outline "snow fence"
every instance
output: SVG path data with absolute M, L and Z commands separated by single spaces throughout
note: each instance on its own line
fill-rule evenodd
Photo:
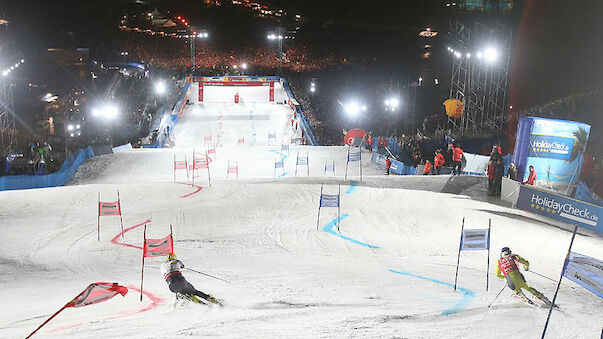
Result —
M 82 164 L 88 159 L 97 155 L 109 154 L 112 153 L 111 147 L 94 146 L 100 154 L 95 154 L 93 147 L 90 146 L 84 149 L 80 149 L 76 152 L 72 153 L 64 162 L 59 171 L 50 174 L 42 175 L 20 175 L 0 177 L 0 191 L 9 190 L 14 190 L 40 188 L 62 186 L 71 179 L 81 164 Z

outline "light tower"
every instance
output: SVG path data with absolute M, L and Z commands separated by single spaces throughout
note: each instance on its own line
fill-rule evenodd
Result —
M 6 155 L 13 152 L 16 146 L 16 139 L 15 118 L 11 80 L 11 72 L 22 63 L 22 61 L 15 64 L 18 66 L 3 66 L 7 69 L 2 70 L 2 74 L 0 74 L 0 155 Z
M 457 137 L 476 137 L 492 135 L 501 135 L 503 127 L 508 116 L 507 93 L 508 77 L 512 40 L 512 30 L 505 24 L 499 21 L 487 24 L 476 20 L 471 24 L 466 24 L 460 20 L 453 20 L 451 24 L 451 39 L 448 49 L 452 63 L 450 98 L 462 101 L 465 107 L 463 115 L 459 118 L 448 117 L 447 130 Z

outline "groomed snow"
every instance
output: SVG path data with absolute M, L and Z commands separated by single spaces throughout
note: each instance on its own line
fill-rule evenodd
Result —
M 82 166 L 68 187 L 0 192 L 0 231 L 3 249 L 0 255 L 0 297 L 5 311 L 0 313 L 0 338 L 23 338 L 93 281 L 117 282 L 131 289 L 128 294 L 97 305 L 65 310 L 35 335 L 41 338 L 107 338 L 252 337 L 493 338 L 511 335 L 515 338 L 539 338 L 548 310 L 529 307 L 510 297 L 508 288 L 491 307 L 487 306 L 505 284 L 493 275 L 499 248 L 506 246 L 530 261 L 533 271 L 557 280 L 572 233 L 544 223 L 517 215 L 513 210 L 460 195 L 399 188 L 443 184 L 443 177 L 386 177 L 382 169 L 369 164 L 370 153 L 363 153 L 363 183 L 358 183 L 358 163 L 351 164 L 348 174 L 353 181 L 343 181 L 347 148 L 295 146 L 281 153 L 281 144 L 298 135 L 290 127 L 291 111 L 286 106 L 266 103 L 259 98 L 236 105 L 232 103 L 190 104 L 172 134 L 174 149 L 136 149 L 91 159 Z M 176 254 L 188 267 L 230 281 L 225 282 L 185 270 L 183 275 L 197 288 L 224 300 L 225 308 L 185 304 L 174 307 L 174 297 L 158 272 L 164 258 L 146 258 L 143 302 L 139 301 L 142 241 L 145 222 L 148 238 L 161 238 L 169 233 L 169 225 L 173 224 Z M 557 300 L 564 310 L 554 311 L 546 338 L 599 338 L 601 331 L 602 299 L 565 279 Z M 487 252 L 475 251 L 461 253 L 458 291 L 452 290 L 462 217 L 467 228 L 484 228 L 492 220 L 492 251 L 489 268 L 490 290 L 485 292 Z M 215 142 L 222 129 L 221 143 L 211 161 L 211 188 L 203 170 L 193 187 L 186 184 L 186 173 L 180 170 L 174 183 L 172 158 L 191 160 L 193 149 L 203 152 L 206 134 Z M 100 190 L 104 201 L 115 201 L 117 188 L 121 195 L 125 239 L 121 241 L 119 217 L 101 218 L 101 241 L 97 242 L 97 195 Z M 322 208 L 317 231 L 317 209 L 322 181 L 325 193 L 342 192 L 340 231 L 336 227 L 336 208 Z M 578 234 L 573 247 L 576 252 L 602 259 L 602 239 Z M 552 299 L 556 283 L 526 271 L 526 281 Z M 295 157 L 309 153 L 310 177 L 305 166 L 299 167 L 295 178 Z M 228 160 L 239 162 L 239 178 L 225 176 Z M 324 178 L 324 162 L 335 160 L 336 176 Z M 274 161 L 285 160 L 285 169 L 274 171 Z M 275 141 L 268 138 L 268 133 L 275 133 Z

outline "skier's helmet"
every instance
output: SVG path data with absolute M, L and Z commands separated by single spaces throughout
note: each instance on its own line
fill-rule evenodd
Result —
M 511 253 L 511 251 L 509 247 L 503 247 L 501 251 L 501 257 L 506 257 L 510 255 Z
M 176 260 L 177 258 L 176 254 L 172 253 L 169 253 L 167 256 L 167 261 L 169 261 Z

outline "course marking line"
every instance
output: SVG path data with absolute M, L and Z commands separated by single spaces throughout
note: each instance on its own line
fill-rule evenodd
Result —
M 461 291 L 463 293 L 463 297 L 460 301 L 455 304 L 450 308 L 443 310 L 441 314 L 445 316 L 452 315 L 457 313 L 463 308 L 469 304 L 475 297 L 476 293 L 474 291 L 457 286 L 457 290 Z M 454 287 L 453 284 L 427 277 L 408 272 L 403 272 L 390 269 L 387 271 L 398 274 L 412 277 L 428 281 L 449 287 Z
M 277 153 L 276 154 L 281 156 L 281 161 L 285 161 L 284 160 L 289 157 L 288 156 L 278 151 L 274 150 L 268 150 L 271 152 Z M 288 172 L 283 172 L 282 174 L 277 177 L 280 178 L 281 178 L 288 174 Z
M 365 247 L 372 248 L 376 249 L 381 247 L 362 242 L 340 234 L 334 231 L 334 229 L 339 221 L 343 220 L 349 216 L 349 214 L 343 214 L 336 218 L 334 219 L 324 226 L 322 230 L 326 232 L 341 238 L 343 239 Z
M 180 198 L 187 198 L 201 191 L 204 188 L 201 186 L 196 186 L 195 184 L 196 190 L 190 193 L 179 197 Z
M 127 228 L 122 232 L 120 232 L 115 236 L 111 239 L 111 243 L 128 247 L 130 247 L 142 250 L 143 248 L 139 246 L 123 243 L 119 242 L 119 238 L 124 234 L 129 231 L 135 228 L 139 227 L 148 223 L 152 220 L 148 219 L 143 222 L 133 226 Z
M 352 180 L 350 182 L 350 187 L 346 190 L 345 194 L 350 194 L 354 192 L 358 186 L 359 182 L 360 181 Z

